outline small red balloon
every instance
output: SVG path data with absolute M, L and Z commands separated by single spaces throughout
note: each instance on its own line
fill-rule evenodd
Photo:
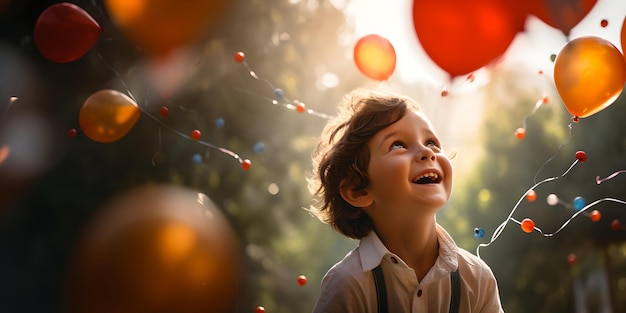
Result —
M 601 213 L 597 210 L 593 210 L 590 214 L 590 219 L 594 222 L 598 222 L 601 218 Z
M 255 313 L 265 313 L 265 308 L 263 306 L 259 306 L 255 309 Z
M 521 228 L 524 232 L 529 233 L 530 233 L 534 230 L 535 224 L 530 218 L 525 218 L 521 223 Z
M 75 138 L 77 135 L 77 130 L 74 128 L 68 130 L 67 134 L 69 138 Z
M 245 170 L 249 170 L 251 167 L 251 161 L 247 159 L 241 162 L 242 169 Z
M 297 281 L 298 285 L 302 286 L 306 285 L 307 281 L 307 279 L 304 275 L 300 275 L 299 277 L 298 275 Z
M 583 151 L 577 151 L 575 154 L 576 159 L 580 161 L 581 162 L 585 162 L 587 160 L 587 156 L 585 152 Z
M 166 107 L 161 107 L 159 111 L 160 115 L 163 117 L 167 117 L 169 114 L 169 109 Z
M 525 138 L 525 132 L 526 132 L 524 128 L 519 128 L 515 131 L 515 135 L 517 139 L 521 140 Z
M 97 22 L 86 12 L 81 8 L 73 4 L 64 2 L 52 5 L 42 12 L 36 22 L 33 31 L 33 38 L 36 45 L 41 54 L 51 61 L 59 63 L 66 63 L 74 61 L 80 58 L 88 52 L 98 40 L 102 30 Z
M 245 56 L 243 52 L 238 52 L 234 54 L 234 60 L 238 63 L 242 63 L 244 60 Z
M 198 130 L 193 130 L 191 133 L 191 139 L 195 140 L 196 141 L 200 139 L 201 137 L 201 132 Z

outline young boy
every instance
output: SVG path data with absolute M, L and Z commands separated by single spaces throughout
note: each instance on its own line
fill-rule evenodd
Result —
M 314 175 L 309 181 L 309 187 L 318 199 L 311 212 L 345 236 L 360 240 L 359 245 L 326 273 L 321 284 L 321 293 L 313 311 L 323 313 L 356 312 L 483 312 L 487 313 L 502 312 L 496 279 L 487 264 L 469 252 L 458 247 L 450 236 L 435 220 L 436 212 L 447 203 L 452 189 L 452 167 L 431 124 L 413 101 L 405 97 L 381 90 L 358 89 L 346 95 L 339 105 L 339 114 L 326 125 L 313 157 Z

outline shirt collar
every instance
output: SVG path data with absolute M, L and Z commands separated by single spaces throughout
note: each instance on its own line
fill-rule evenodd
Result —
M 392 254 L 385 246 L 377 235 L 375 231 L 371 230 L 369 234 L 361 239 L 359 245 L 361 264 L 364 272 L 370 271 L 379 265 L 384 256 L 388 254 Z M 457 269 L 458 265 L 457 255 L 458 251 L 458 248 L 452 238 L 443 227 L 438 224 L 436 224 L 439 244 L 439 255 L 434 267 L 437 270 L 442 270 L 447 272 L 451 272 Z

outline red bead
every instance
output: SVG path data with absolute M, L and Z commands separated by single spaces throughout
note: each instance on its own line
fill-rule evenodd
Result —
M 169 114 L 169 109 L 166 107 L 161 107 L 159 111 L 160 115 L 163 117 L 167 117 Z
M 590 214 L 590 219 L 594 222 L 598 222 L 601 218 L 601 213 L 597 210 L 593 210 Z
M 534 229 L 535 225 L 534 221 L 533 221 L 529 218 L 524 218 L 526 219 L 522 220 L 521 225 L 522 230 L 527 233 L 531 233 Z
M 297 281 L 298 285 L 302 286 L 306 285 L 307 281 L 307 279 L 304 275 L 300 275 L 299 277 L 298 275 Z
M 580 117 L 577 116 L 573 117 L 572 121 L 575 123 L 578 123 L 579 122 L 579 118 Z
M 75 138 L 77 135 L 77 130 L 73 128 L 68 130 L 67 134 L 69 138 Z
M 447 89 L 446 90 L 445 88 L 441 90 L 441 95 L 442 97 L 446 97 L 449 93 Z
M 242 169 L 245 170 L 249 170 L 251 167 L 251 161 L 247 159 L 241 162 Z
M 255 313 L 265 313 L 265 308 L 261 306 L 259 306 L 255 309 Z
M 581 162 L 585 162 L 587 160 L 587 156 L 585 152 L 583 151 L 577 151 L 575 154 L 576 159 L 580 161 Z
M 526 199 L 530 202 L 534 202 L 535 201 L 537 196 L 535 191 L 534 190 L 530 190 L 526 195 Z
M 238 63 L 242 63 L 244 61 L 244 57 L 245 57 L 243 52 L 238 52 L 234 54 L 234 60 Z
M 542 99 L 542 104 L 547 104 L 549 99 L 548 96 L 543 96 Z
M 611 228 L 615 231 L 617 231 L 621 229 L 621 224 L 619 220 L 618 219 L 614 219 L 611 224 Z
M 521 140 L 525 138 L 525 129 L 523 128 L 519 128 L 515 131 L 515 135 L 517 139 Z
M 296 105 L 296 108 L 297 112 L 304 113 L 305 111 L 305 107 L 304 103 L 303 103 L 299 101 L 295 101 Z
M 198 130 L 193 130 L 191 133 L 191 139 L 196 141 L 200 139 L 201 137 L 201 132 Z
M 600 24 L 603 28 L 608 26 L 608 20 L 604 19 L 602 19 Z
M 567 260 L 570 265 L 572 265 L 576 263 L 577 259 L 576 255 L 572 253 L 568 255 Z

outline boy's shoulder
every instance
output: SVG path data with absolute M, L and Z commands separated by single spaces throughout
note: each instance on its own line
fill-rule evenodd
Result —
M 459 265 L 460 271 L 464 271 L 468 274 L 473 273 L 474 276 L 481 276 L 487 274 L 491 277 L 493 275 L 492 271 L 488 264 L 483 260 L 470 252 L 464 249 L 459 247 L 457 251 L 457 257 Z

